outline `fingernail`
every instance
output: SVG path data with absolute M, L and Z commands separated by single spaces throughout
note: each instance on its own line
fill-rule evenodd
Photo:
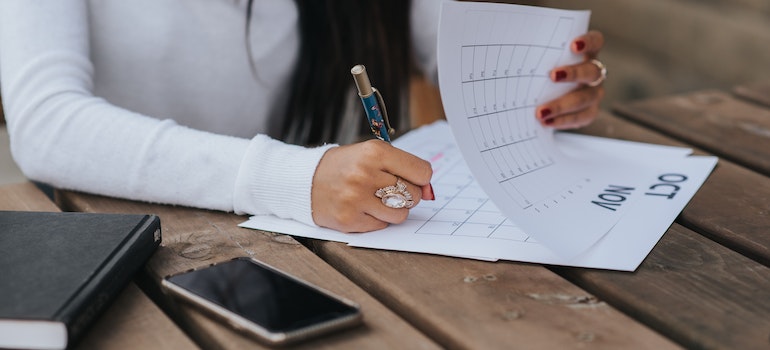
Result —
M 544 122 L 546 125 L 550 125 L 554 123 L 554 119 L 547 119 L 549 120 L 545 120 Z
M 575 48 L 577 52 L 582 52 L 586 45 L 585 42 L 582 40 L 577 40 L 579 41 L 575 41 Z
M 429 191 L 429 196 L 428 200 L 435 200 L 435 195 L 433 189 L 432 184 L 429 183 L 428 185 Z
M 557 72 L 556 70 L 554 77 L 556 82 L 566 79 L 567 75 L 567 72 L 563 70 L 558 70 Z
M 550 109 L 551 108 L 545 108 L 540 111 L 540 118 L 543 119 L 547 118 L 552 112 Z

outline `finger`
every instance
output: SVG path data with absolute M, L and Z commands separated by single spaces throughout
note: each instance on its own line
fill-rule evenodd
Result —
M 339 218 L 333 222 L 322 226 L 333 228 L 339 231 L 347 233 L 355 233 L 368 232 L 383 229 L 387 227 L 388 223 L 364 213 L 360 213 L 354 217 L 346 218 Z
M 364 232 L 381 229 L 386 227 L 388 223 L 378 219 L 366 213 L 361 203 L 367 203 L 373 207 L 372 198 L 377 199 L 372 192 L 370 195 L 365 195 L 361 190 L 354 192 L 341 189 L 338 198 L 326 198 L 333 203 L 328 203 L 318 210 L 313 210 L 313 218 L 316 224 L 343 232 L 351 233 L 356 232 Z
M 404 222 L 408 218 L 409 208 L 391 208 L 385 205 L 382 200 L 375 195 L 378 189 L 390 186 L 397 186 L 397 176 L 383 172 L 377 172 L 364 186 L 360 186 L 355 192 L 342 189 L 337 190 L 338 197 L 344 198 L 340 201 L 347 204 L 338 205 L 338 209 L 325 217 L 323 222 L 317 222 L 320 226 L 331 227 L 344 232 L 365 232 L 385 228 L 389 223 L 396 224 Z M 401 182 L 405 184 L 409 195 L 404 197 L 412 202 L 411 208 L 418 204 L 420 199 L 421 188 L 402 179 Z
M 429 182 L 429 184 L 421 187 L 422 192 L 421 195 L 421 199 L 426 200 L 435 200 L 435 194 L 432 186 Z
M 548 120 L 588 108 L 590 106 L 594 106 L 598 107 L 604 93 L 604 89 L 601 85 L 597 87 L 585 87 L 576 89 L 560 97 L 538 107 L 537 112 L 538 119 L 545 125 L 551 126 L 554 122 Z
M 585 34 L 574 39 L 571 46 L 571 50 L 575 53 L 579 54 L 583 54 L 590 58 L 595 58 L 604 45 L 604 38 L 602 33 L 596 30 L 592 30 Z
M 586 84 L 594 82 L 598 80 L 602 77 L 601 69 L 595 64 L 590 61 L 586 61 L 578 64 L 567 66 L 557 67 L 550 72 L 550 78 L 555 82 L 574 82 Z
M 562 115 L 555 118 L 549 119 L 549 126 L 559 130 L 581 128 L 591 123 L 596 117 L 598 115 L 599 109 L 598 105 L 592 105 L 585 109 L 577 111 L 573 113 Z
M 420 187 L 429 185 L 432 174 L 432 168 L 430 163 L 418 157 L 383 142 L 372 142 L 368 141 L 363 144 L 374 149 L 368 150 L 370 154 L 377 155 L 380 163 L 381 170 L 399 177 Z M 422 190 L 414 193 L 420 194 Z

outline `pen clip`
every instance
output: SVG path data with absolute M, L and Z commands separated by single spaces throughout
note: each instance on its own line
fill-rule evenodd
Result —
M 372 86 L 372 90 L 375 95 L 375 96 L 380 107 L 387 131 L 388 135 L 392 135 L 395 133 L 395 129 L 391 127 L 388 116 L 387 109 L 382 96 L 379 91 L 379 90 Z

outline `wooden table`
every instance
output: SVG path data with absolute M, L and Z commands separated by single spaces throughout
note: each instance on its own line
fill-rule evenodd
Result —
M 620 105 L 611 113 L 602 113 L 598 121 L 581 133 L 630 140 L 696 148 L 696 153 L 719 155 L 720 161 L 713 173 L 635 273 L 546 266 L 512 262 L 488 262 L 410 253 L 351 248 L 339 243 L 311 240 L 299 241 L 287 236 L 236 227 L 244 218 L 230 214 L 177 207 L 153 205 L 70 192 L 59 192 L 57 202 L 62 209 L 92 212 L 156 213 L 162 219 L 164 243 L 147 265 L 147 292 L 157 304 L 169 311 L 183 330 L 201 347 L 230 348 L 260 347 L 190 309 L 174 309 L 156 292 L 161 276 L 237 256 L 252 256 L 363 304 L 365 326 L 295 346 L 299 348 L 329 348 L 340 349 L 382 348 L 568 349 L 572 348 L 633 349 L 704 348 L 753 349 L 770 347 L 770 122 L 768 84 L 740 86 L 732 92 L 705 91 Z

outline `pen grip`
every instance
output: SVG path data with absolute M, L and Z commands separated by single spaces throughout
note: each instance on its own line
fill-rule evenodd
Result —
M 384 121 L 382 114 L 381 107 L 375 94 L 373 93 L 366 97 L 361 97 L 362 104 L 363 104 L 372 134 L 379 139 L 390 142 L 390 138 L 388 133 L 388 129 Z

